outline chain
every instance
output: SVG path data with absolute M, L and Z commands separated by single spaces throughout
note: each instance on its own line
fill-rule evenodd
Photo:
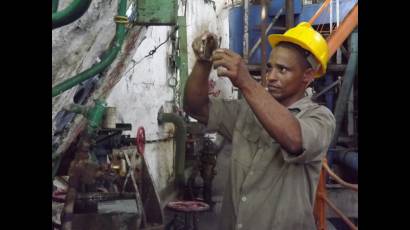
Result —
M 130 60 L 134 63 L 133 64 L 128 70 L 127 69 L 123 75 L 124 76 L 130 71 L 134 69 L 135 66 L 141 62 L 146 58 L 152 56 L 156 53 L 157 49 L 159 48 L 167 42 L 170 38 L 170 37 L 174 35 L 178 29 L 178 26 L 176 26 L 172 32 L 167 36 L 166 40 L 157 46 L 154 46 L 154 48 L 148 52 L 148 54 L 140 59 L 140 60 L 136 61 L 134 60 Z

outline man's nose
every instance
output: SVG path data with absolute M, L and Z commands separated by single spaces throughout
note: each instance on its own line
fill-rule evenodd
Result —
M 266 77 L 267 81 L 272 81 L 270 82 L 275 81 L 277 80 L 277 78 L 276 74 L 274 70 L 272 70 L 266 73 Z

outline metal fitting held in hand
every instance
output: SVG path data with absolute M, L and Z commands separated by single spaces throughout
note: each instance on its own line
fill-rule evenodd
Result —
M 193 41 L 192 46 L 193 49 L 196 56 L 198 60 L 211 62 L 209 61 L 211 61 L 212 52 L 220 46 L 220 38 L 218 41 L 218 37 L 214 34 L 207 31 L 203 33 Z

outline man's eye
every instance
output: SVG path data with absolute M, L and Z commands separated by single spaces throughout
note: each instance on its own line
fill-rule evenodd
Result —
M 284 67 L 279 67 L 280 74 L 281 72 L 282 74 L 286 72 L 288 70 Z

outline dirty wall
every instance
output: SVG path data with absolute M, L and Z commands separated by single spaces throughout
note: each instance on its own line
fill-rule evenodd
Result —
M 149 26 L 141 29 L 136 47 L 121 74 L 121 79 L 113 88 L 107 98 L 108 106 L 116 107 L 117 114 L 116 118 L 118 123 L 132 123 L 132 130 L 127 133 L 134 137 L 139 126 L 145 127 L 146 140 L 155 140 L 164 138 L 172 134 L 173 124 L 159 126 L 157 122 L 158 111 L 162 107 L 169 112 L 175 98 L 175 93 L 168 80 L 173 77 L 178 77 L 169 67 L 168 57 L 172 52 L 171 40 L 155 50 L 154 54 L 146 57 L 149 52 L 166 40 L 173 29 L 169 26 Z M 88 68 L 97 61 L 102 52 L 107 49 L 115 33 L 115 24 L 112 19 L 117 12 L 117 1 L 99 0 L 93 2 L 84 16 L 72 24 L 53 30 L 52 35 L 53 49 L 52 60 L 53 70 L 53 85 Z M 206 29 L 219 35 L 222 40 L 221 47 L 229 47 L 228 13 L 230 1 L 214 1 L 195 0 L 187 2 L 185 11 L 185 5 L 179 2 L 179 14 L 186 12 L 188 44 L 188 73 L 192 70 L 195 61 L 195 57 L 190 46 L 194 38 Z M 145 151 L 145 156 L 158 193 L 173 181 L 173 173 L 175 144 L 171 141 L 146 144 Z M 213 69 L 210 80 L 210 97 L 216 97 L 232 99 L 236 97 L 236 92 L 227 78 L 218 78 Z M 52 102 L 53 110 L 52 116 L 53 120 L 63 106 L 72 102 L 76 87 L 54 98 Z M 59 9 L 63 8 L 71 1 L 60 1 Z M 115 61 L 109 69 L 115 68 Z

